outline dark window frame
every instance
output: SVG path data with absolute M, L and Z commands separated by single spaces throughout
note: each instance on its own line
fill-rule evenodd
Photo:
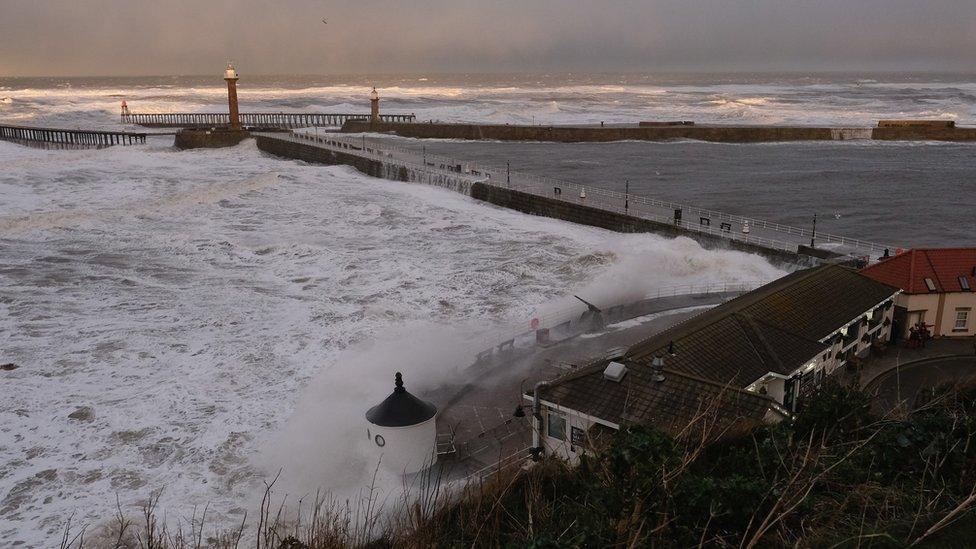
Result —
M 547 416 L 546 428 L 547 436 L 559 440 L 565 441 L 569 425 L 567 415 L 553 410 L 549 410 Z M 560 421 L 561 425 L 562 437 L 553 435 L 553 419 L 557 419 L 557 426 Z

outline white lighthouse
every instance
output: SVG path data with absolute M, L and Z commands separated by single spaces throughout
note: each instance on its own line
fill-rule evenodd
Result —
M 239 78 L 238 73 L 230 62 L 224 72 L 224 79 L 227 83 L 228 91 L 229 117 L 229 126 L 231 130 L 240 131 L 242 128 L 240 120 L 236 85 Z
M 374 123 L 379 122 L 379 94 L 374 86 L 370 94 L 371 113 L 370 120 Z
M 437 409 L 434 405 L 414 396 L 404 388 L 402 376 L 398 371 L 395 376 L 395 389 L 384 401 L 368 410 L 365 415 L 367 422 L 367 436 L 377 458 L 385 469 L 401 474 L 412 474 L 431 466 L 436 462 L 436 429 L 435 420 Z

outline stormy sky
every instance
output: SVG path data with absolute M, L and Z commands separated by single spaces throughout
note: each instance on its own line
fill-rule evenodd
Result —
M 249 74 L 312 74 L 410 72 L 584 71 L 792 71 L 841 70 L 971 71 L 976 68 L 976 0 L 366 0 L 0 0 L 0 76 L 208 74 L 231 58 Z

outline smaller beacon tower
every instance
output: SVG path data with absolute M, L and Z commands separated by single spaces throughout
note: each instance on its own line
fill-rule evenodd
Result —
M 395 389 L 383 402 L 369 409 L 366 413 L 368 442 L 373 449 L 377 459 L 385 469 L 398 474 L 412 474 L 430 467 L 437 462 L 437 447 L 435 417 L 438 410 L 434 405 L 418 398 L 408 392 L 404 387 L 401 373 L 397 372 L 395 376 Z
M 373 124 L 379 122 L 379 96 L 375 87 L 374 86 L 370 94 L 371 111 L 371 115 L 370 120 Z
M 239 78 L 238 74 L 232 64 L 229 62 L 224 74 L 224 79 L 227 83 L 228 91 L 229 115 L 229 129 L 238 131 L 242 130 L 239 113 L 237 93 L 236 85 Z

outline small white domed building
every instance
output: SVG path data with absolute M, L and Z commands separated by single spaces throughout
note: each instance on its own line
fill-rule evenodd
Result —
M 397 372 L 395 376 L 395 389 L 384 401 L 368 410 L 365 415 L 369 442 L 383 468 L 399 474 L 413 474 L 436 464 L 437 455 L 436 419 L 437 408 L 432 404 L 416 397 L 407 391 L 404 387 L 401 373 Z

